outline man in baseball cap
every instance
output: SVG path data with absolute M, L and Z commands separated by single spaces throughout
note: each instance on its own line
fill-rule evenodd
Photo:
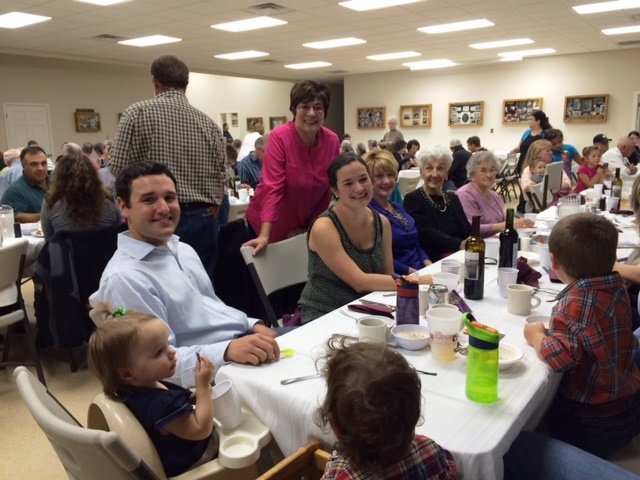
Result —
M 600 149 L 601 154 L 604 154 L 609 148 L 609 142 L 612 140 L 609 138 L 604 134 L 597 134 L 593 139 L 593 143 L 594 145 L 599 147 Z

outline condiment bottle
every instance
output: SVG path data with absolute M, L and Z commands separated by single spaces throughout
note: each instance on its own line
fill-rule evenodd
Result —
M 466 313 L 461 317 L 469 333 L 469 342 L 467 358 L 466 381 L 466 395 L 470 400 L 480 403 L 494 403 L 498 397 L 499 346 L 499 332 L 492 328 L 478 323 L 470 313 Z

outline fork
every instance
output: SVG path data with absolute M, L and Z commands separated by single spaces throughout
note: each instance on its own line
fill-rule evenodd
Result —
M 301 381 L 320 377 L 323 374 L 319 373 L 314 374 L 306 376 L 297 377 L 286 379 L 280 381 L 281 385 L 286 385 Z

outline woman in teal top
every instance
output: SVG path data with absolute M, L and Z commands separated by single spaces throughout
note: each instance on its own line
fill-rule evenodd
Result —
M 364 162 L 353 153 L 343 153 L 334 159 L 328 171 L 330 189 L 337 202 L 314 222 L 308 234 L 309 262 L 309 279 L 302 293 L 299 303 L 302 314 L 302 322 L 306 323 L 353 301 L 371 291 L 396 290 L 396 284 L 392 277 L 393 267 L 391 227 L 388 220 L 367 207 L 372 197 L 372 184 Z M 431 284 L 431 276 L 422 276 L 421 283 Z

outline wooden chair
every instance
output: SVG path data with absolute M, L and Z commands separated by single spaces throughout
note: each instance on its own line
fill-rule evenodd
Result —
M 312 442 L 297 450 L 296 452 L 283 460 L 261 476 L 256 480 L 316 480 L 320 479 L 324 471 L 326 465 L 330 459 L 330 454 L 322 449 L 320 442 Z

